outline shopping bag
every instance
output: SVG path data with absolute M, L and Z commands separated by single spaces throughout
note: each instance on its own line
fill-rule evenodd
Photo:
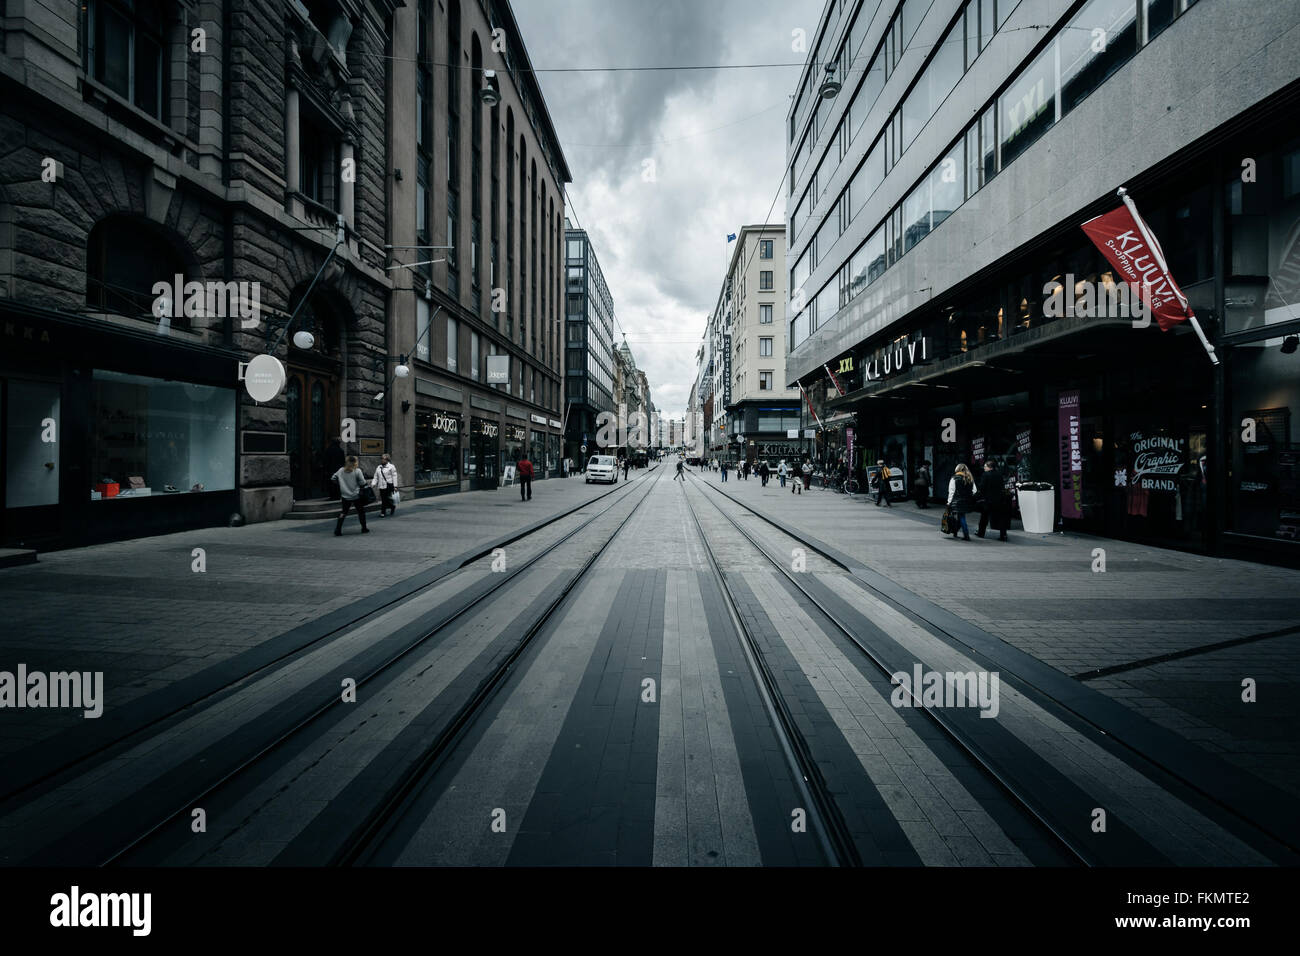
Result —
M 956 522 L 951 510 L 951 508 L 946 508 L 941 517 L 940 528 L 942 533 L 947 534 L 955 534 Z
M 400 491 L 394 490 L 392 494 L 391 498 L 394 504 L 400 503 L 401 499 Z

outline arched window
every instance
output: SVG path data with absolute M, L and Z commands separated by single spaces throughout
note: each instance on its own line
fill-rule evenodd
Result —
M 112 215 L 93 226 L 87 241 L 86 297 L 87 305 L 97 310 L 157 321 L 155 284 L 166 283 L 172 291 L 166 295 L 169 300 L 175 300 L 175 284 L 179 275 L 183 294 L 185 282 L 199 279 L 198 275 L 189 268 L 178 236 L 145 220 L 123 215 Z M 192 323 L 185 313 L 182 298 L 170 311 L 172 328 L 189 329 Z

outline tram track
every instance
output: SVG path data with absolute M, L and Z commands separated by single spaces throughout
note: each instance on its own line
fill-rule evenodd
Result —
M 244 651 L 227 660 L 119 706 L 89 726 L 78 725 L 0 759 L 0 817 L 9 803 L 30 791 L 38 791 L 70 772 L 80 772 L 151 732 L 166 728 L 197 704 L 216 699 L 242 683 L 300 659 L 373 619 L 415 598 L 492 553 L 537 535 L 611 495 L 627 495 L 624 488 L 615 487 L 553 516 L 469 549 L 438 565 Z
M 1087 840 L 1077 820 L 1065 821 L 1060 800 L 1042 787 L 1039 775 L 1048 764 L 1044 759 L 1039 767 L 1023 761 L 1018 764 L 994 754 L 971 733 L 972 722 L 941 707 L 928 706 L 911 690 L 913 708 L 925 714 L 997 787 L 1028 814 L 1073 858 L 1085 866 L 1169 864 L 1136 833 L 1125 827 L 1111 829 L 1121 840 Z M 1031 683 L 1021 683 L 1013 673 L 1017 691 L 1035 705 L 1063 719 L 1095 745 L 1123 759 L 1147 766 L 1152 775 L 1173 795 L 1229 827 L 1240 838 L 1255 837 L 1247 842 L 1276 862 L 1294 863 L 1296 859 L 1286 841 L 1252 823 L 1248 829 L 1236 825 L 1237 819 L 1223 820 L 1217 811 L 1232 810 L 1219 803 L 1208 803 L 1197 786 L 1163 765 L 1154 755 L 1142 753 L 1081 717 L 1070 705 Z M 903 661 L 889 659 L 889 648 L 882 648 L 883 642 L 863 638 L 834 609 L 826 606 L 825 594 L 793 572 L 717 501 L 719 497 L 770 526 L 774 534 L 790 539 L 848 573 L 847 578 L 874 600 L 884 602 L 857 579 L 840 555 L 777 525 L 771 517 L 705 482 L 693 481 L 708 490 L 710 502 L 731 527 L 773 566 L 790 585 L 883 676 L 891 679 Z M 988 666 L 976 649 L 951 639 L 944 630 L 913 612 L 908 612 L 930 636 L 982 666 Z
M 340 697 L 338 675 L 348 675 L 359 689 L 380 680 L 405 659 L 478 609 L 488 607 L 542 559 L 556 552 L 638 493 L 634 485 L 620 495 L 618 488 L 569 510 L 514 538 L 517 542 L 548 531 L 553 525 L 612 495 L 613 501 L 507 572 L 495 573 L 465 587 L 407 626 L 360 650 L 274 708 L 255 728 L 239 727 L 160 774 L 147 789 L 114 802 L 47 845 L 17 860 L 6 857 L 5 865 L 111 865 L 133 857 L 135 850 L 171 823 L 180 826 L 190 809 L 240 776 L 337 708 L 347 706 Z M 276 679 L 308 655 L 329 651 L 333 642 L 324 639 L 228 683 L 218 691 L 120 739 L 97 753 L 127 753 L 176 728 L 225 697 Z M 92 769 L 75 764 L 61 772 L 60 779 L 76 783 L 75 771 Z M 5 813 L 20 811 L 24 805 L 11 798 L 6 802 Z M 387 609 L 393 612 L 418 596 L 413 593 Z M 422 593 L 451 577 L 454 571 L 418 590 Z M 464 570 L 490 552 L 464 561 L 456 570 Z M 361 618 L 369 623 L 382 619 L 383 612 L 373 612 Z M 79 763 L 97 766 L 90 754 Z M 351 629 L 342 627 L 335 634 L 347 635 Z

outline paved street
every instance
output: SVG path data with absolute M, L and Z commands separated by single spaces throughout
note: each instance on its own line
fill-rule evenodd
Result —
M 609 488 L 556 479 L 538 483 L 531 504 L 510 489 L 421 501 L 334 539 L 331 522 L 291 522 L 153 538 L 49 555 L 38 565 L 3 571 L 4 615 L 18 622 L 0 656 L 34 670 L 105 669 L 105 716 L 94 721 L 58 710 L 5 710 L 7 799 L 0 809 L 4 862 L 254 865 L 354 861 L 385 865 L 874 865 L 1261 864 L 1289 860 L 1287 800 L 1297 794 L 1296 709 L 1287 664 L 1296 654 L 1294 625 L 1274 598 L 1296 582 L 1296 573 L 1065 534 L 954 542 L 937 534 L 937 511 L 879 507 L 820 489 L 805 493 L 697 472 L 678 483 L 671 462 Z M 1000 675 L 1000 695 L 927 701 L 900 707 L 893 674 L 925 671 Z M 201 801 L 208 830 L 196 838 L 175 809 Z M 1091 839 L 1085 805 L 1111 814 L 1110 839 Z M 1240 703 L 1240 680 L 1256 679 L 1260 703 Z M 207 549 L 207 572 L 189 569 L 193 547 Z M 1107 572 L 1091 571 L 1096 546 L 1106 547 Z

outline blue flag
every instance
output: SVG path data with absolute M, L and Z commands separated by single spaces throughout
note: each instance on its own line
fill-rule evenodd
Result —
M 727 235 L 727 241 L 730 242 L 736 240 L 737 236 L 735 233 L 732 233 Z

